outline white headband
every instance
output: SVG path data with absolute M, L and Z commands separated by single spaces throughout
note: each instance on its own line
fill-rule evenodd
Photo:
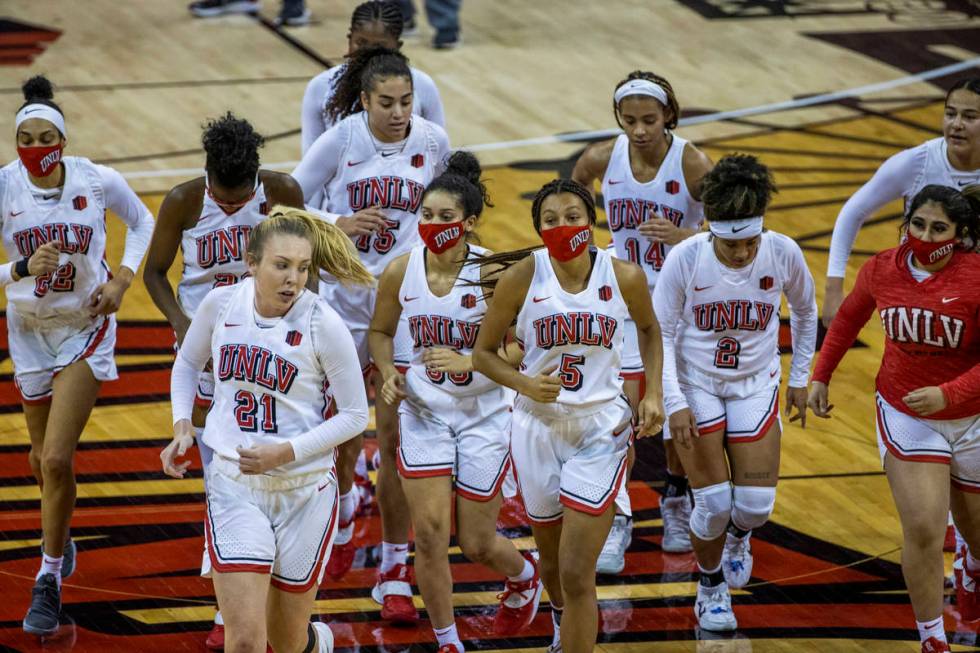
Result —
M 67 137 L 65 126 L 64 116 L 57 110 L 45 104 L 37 103 L 33 103 L 25 106 L 16 114 L 15 121 L 15 131 L 26 120 L 37 118 L 46 120 L 54 124 L 58 129 L 63 137 Z
M 730 240 L 739 240 L 751 238 L 760 235 L 763 229 L 763 216 L 757 216 L 737 220 L 725 221 L 709 221 L 709 229 L 712 234 L 720 238 Z
M 668 95 L 664 88 L 658 84 L 644 79 L 634 79 L 622 85 L 615 91 L 614 100 L 617 106 L 623 98 L 633 95 L 643 95 L 652 97 L 658 100 L 664 106 L 668 106 Z

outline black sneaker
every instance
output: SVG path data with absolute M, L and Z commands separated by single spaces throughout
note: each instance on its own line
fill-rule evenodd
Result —
M 410 38 L 419 35 L 419 29 L 416 21 L 414 17 L 404 21 L 403 30 L 401 36 Z
M 76 566 L 76 562 L 77 548 L 73 540 L 69 538 L 63 552 L 63 561 L 60 575 L 62 579 L 66 579 L 74 573 Z M 41 550 L 42 556 L 44 553 L 43 544 L 42 543 Z
M 312 16 L 310 9 L 304 7 L 300 10 L 295 10 L 287 12 L 284 8 L 274 22 L 276 26 L 280 27 L 284 26 L 293 27 L 305 26 L 310 24 Z
M 23 630 L 30 634 L 42 636 L 55 633 L 59 627 L 59 617 L 61 605 L 61 598 L 60 589 L 54 575 L 49 573 L 41 576 L 36 582 L 32 590 L 32 598 L 30 607 L 22 623 Z
M 437 33 L 432 42 L 432 48 L 439 50 L 447 50 L 457 48 L 461 43 L 461 38 L 458 31 L 454 33 Z
M 195 17 L 204 18 L 215 17 L 224 15 L 240 13 L 250 14 L 257 13 L 261 8 L 261 2 L 257 0 L 199 0 L 187 6 L 189 10 Z

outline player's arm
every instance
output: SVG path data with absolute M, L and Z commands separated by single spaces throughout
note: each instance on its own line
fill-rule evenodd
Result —
M 294 178 L 287 174 L 262 170 L 260 174 L 261 180 L 266 191 L 266 195 L 270 209 L 278 204 L 294 208 L 304 209 L 304 200 L 302 188 Z
M 316 140 L 324 131 L 322 115 L 323 107 L 323 101 L 326 91 L 325 77 L 322 73 L 311 79 L 305 90 L 301 106 L 301 154 L 305 155 Z
M 176 186 L 166 195 L 160 207 L 158 218 L 152 236 L 143 275 L 144 283 L 153 302 L 169 322 L 176 333 L 178 344 L 182 343 L 190 322 L 177 301 L 174 290 L 167 276 L 181 241 L 182 233 L 188 226 L 188 222 L 202 205 L 204 189 L 202 178 Z
M 691 143 L 687 143 L 682 154 L 682 168 L 687 188 L 693 199 L 700 202 L 704 177 L 715 167 L 710 157 Z
M 587 147 L 577 161 L 572 172 L 571 178 L 584 186 L 594 193 L 594 183 L 597 181 L 601 182 L 606 172 L 616 140 L 614 138 L 609 140 L 591 144 Z
M 384 381 L 382 389 L 383 398 L 391 405 L 395 405 L 406 396 L 404 389 L 405 381 L 404 375 L 399 372 L 394 364 L 393 342 L 402 311 L 402 307 L 398 295 L 403 282 L 410 254 L 403 254 L 392 261 L 385 269 L 380 278 L 374 313 L 371 322 L 368 337 L 369 351 Z
M 619 287 L 637 331 L 641 356 L 644 366 L 646 382 L 645 394 L 638 407 L 638 416 L 640 423 L 638 437 L 653 435 L 659 431 L 663 423 L 663 396 L 662 387 L 663 343 L 659 325 L 654 312 L 645 274 L 637 265 L 613 258 L 613 265 Z
M 790 421 L 800 420 L 801 426 L 805 428 L 807 402 L 807 387 L 810 366 L 815 352 L 818 323 L 819 319 L 815 296 L 814 282 L 799 245 L 787 238 L 784 242 L 789 245 L 789 257 L 787 261 L 787 282 L 783 290 L 789 306 L 792 343 L 793 350 L 789 378 L 786 395 L 786 412 L 789 416 L 793 407 L 797 407 L 797 414 L 790 417 Z

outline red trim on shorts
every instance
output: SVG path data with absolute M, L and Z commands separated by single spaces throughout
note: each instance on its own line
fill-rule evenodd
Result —
M 102 325 L 96 333 L 94 338 L 87 348 L 71 362 L 75 362 L 87 358 L 94 354 L 97 348 L 102 341 L 104 339 L 110 323 L 110 319 L 108 317 L 104 317 Z
M 574 510 L 595 516 L 603 514 L 611 505 L 615 500 L 618 493 L 618 489 L 622 483 L 628 466 L 626 456 L 624 456 L 620 464 L 620 468 L 616 475 L 616 479 L 610 489 L 610 493 L 606 500 L 597 507 L 582 503 L 563 495 L 559 495 L 559 502 L 563 505 Z
M 194 401 L 194 406 L 203 408 L 208 409 L 212 406 L 213 400 L 205 398 L 199 395 L 196 395 Z
M 720 430 L 724 430 L 727 426 L 727 421 L 724 417 L 719 422 L 707 426 L 703 428 L 698 428 L 698 436 L 701 436 L 716 432 Z
M 876 417 L 880 433 L 887 450 L 896 458 L 900 460 L 914 462 L 935 463 L 949 465 L 951 464 L 951 456 L 931 455 L 927 454 L 919 455 L 914 454 L 910 455 L 901 453 L 896 446 L 894 446 L 889 437 L 887 428 L 884 422 L 881 406 L 876 401 Z
M 397 371 L 402 374 L 406 374 L 410 367 L 410 365 L 403 365 L 396 363 L 395 362 L 394 366 Z
M 526 503 L 524 499 L 523 492 L 517 470 L 516 465 L 512 465 L 514 476 L 521 502 L 524 508 L 525 513 L 530 521 L 540 525 L 551 525 L 562 521 L 563 515 L 559 514 L 558 516 L 548 519 L 540 519 L 536 518 L 528 511 Z M 508 446 L 509 452 L 508 456 L 509 460 L 513 461 L 512 448 Z
M 750 436 L 743 436 L 729 437 L 728 441 L 733 444 L 754 442 L 763 438 L 768 432 L 772 425 L 778 417 L 779 409 L 778 390 L 775 398 L 773 402 L 773 409 L 769 416 L 757 432 Z
M 404 465 L 402 461 L 401 446 L 400 442 L 401 438 L 400 419 L 398 421 L 398 431 L 396 435 L 396 467 L 399 475 L 405 478 L 413 479 L 424 478 L 429 478 L 445 476 L 452 476 L 452 464 L 448 467 L 433 468 L 417 471 L 409 471 Z
M 621 371 L 619 375 L 621 379 L 629 381 L 635 380 L 637 381 L 645 379 L 645 372 L 642 370 L 634 372 L 627 372 Z
M 951 484 L 957 489 L 969 493 L 980 494 L 980 486 L 967 484 L 952 477 Z
M 230 563 L 226 564 L 219 561 L 218 556 L 213 544 L 213 536 L 209 511 L 209 500 L 206 499 L 205 533 L 206 546 L 213 570 L 219 573 L 238 573 L 245 572 L 252 573 L 271 574 L 272 565 L 240 563 Z
M 468 500 L 485 503 L 495 498 L 500 491 L 508 470 L 513 465 L 509 454 L 498 476 L 491 489 L 489 494 L 485 495 L 477 494 L 466 490 L 455 484 L 455 490 L 458 495 Z
M 338 489 L 336 493 L 333 507 L 331 511 L 331 517 L 314 566 L 308 581 L 301 585 L 287 583 L 279 580 L 274 577 L 271 580 L 271 585 L 283 591 L 294 593 L 305 593 L 318 583 L 320 575 L 320 570 L 325 560 L 326 552 L 332 545 L 339 516 L 340 494 Z

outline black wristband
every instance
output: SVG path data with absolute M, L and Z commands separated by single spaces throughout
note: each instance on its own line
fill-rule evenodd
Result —
M 28 264 L 29 258 L 23 258 L 16 263 L 14 268 L 16 273 L 20 278 L 24 278 L 30 276 Z

